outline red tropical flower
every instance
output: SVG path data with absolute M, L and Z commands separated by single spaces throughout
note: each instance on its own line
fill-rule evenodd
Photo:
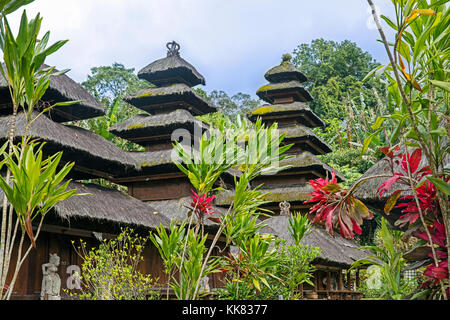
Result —
M 438 212 L 438 205 L 436 195 L 436 189 L 434 185 L 430 182 L 427 179 L 421 186 L 416 189 L 416 193 L 419 203 L 419 207 L 417 205 L 414 195 L 407 195 L 401 198 L 402 201 L 408 200 L 407 202 L 401 203 L 397 205 L 397 208 L 404 208 L 401 213 L 406 213 L 398 219 L 399 223 L 404 224 L 408 222 L 411 224 L 415 222 L 420 216 L 419 209 L 420 208 L 424 215 L 434 214 L 435 216 Z
M 332 171 L 330 180 L 327 173 L 326 179 L 321 178 L 309 181 L 310 185 L 315 189 L 310 193 L 305 193 L 313 197 L 304 203 L 314 202 L 318 202 L 310 208 L 310 213 L 316 213 L 313 223 L 320 222 L 325 222 L 325 227 L 328 233 L 333 234 L 333 227 L 339 228 L 341 235 L 346 238 L 353 238 L 355 233 L 359 234 L 363 233 L 360 227 L 363 218 L 369 219 L 373 217 L 365 205 L 360 201 L 352 196 L 347 194 L 347 190 L 338 185 L 335 172 Z
M 215 198 L 217 196 L 213 195 L 209 197 L 206 197 L 206 193 L 200 196 L 196 192 L 192 191 L 193 195 L 190 196 L 193 200 L 190 205 L 198 217 L 202 219 L 204 215 L 212 215 L 214 212 L 212 208 L 212 202 Z
M 428 229 L 431 236 L 432 240 L 433 243 L 438 245 L 441 248 L 446 249 L 446 237 L 445 228 L 444 224 L 439 221 L 435 221 L 432 226 L 429 226 Z M 419 232 L 415 234 L 417 237 L 423 240 L 427 241 L 429 240 L 427 235 L 425 231 L 421 232 Z

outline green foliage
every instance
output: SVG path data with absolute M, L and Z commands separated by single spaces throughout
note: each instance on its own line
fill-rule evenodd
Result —
M 183 223 L 178 227 L 174 225 L 173 220 L 171 220 L 170 228 L 170 232 L 168 234 L 165 228 L 161 225 L 160 228 L 156 228 L 156 233 L 150 233 L 150 239 L 155 246 L 158 250 L 163 261 L 165 268 L 165 273 L 169 275 L 169 278 L 173 273 L 174 269 L 180 256 L 182 247 L 180 245 L 185 237 L 185 230 L 187 224 Z
M 45 104 L 37 106 L 49 85 L 51 77 L 65 72 L 54 72 L 54 67 L 42 68 L 46 58 L 64 45 L 67 41 L 58 41 L 48 47 L 50 32 L 46 32 L 38 42 L 42 19 L 39 14 L 33 20 L 28 20 L 26 12 L 22 14 L 18 33 L 15 37 L 5 16 L 31 1 L 18 1 L 0 1 L 0 47 L 3 52 L 4 64 L 0 64 L 0 71 L 9 88 L 12 102 L 13 119 L 11 123 L 7 145 L 1 148 L 1 166 L 6 165 L 6 172 L 5 179 L 0 175 L 0 185 L 4 192 L 0 238 L 0 288 L 5 288 L 7 272 L 13 275 L 6 293 L 1 289 L 0 294 L 0 299 L 10 299 L 21 267 L 33 247 L 36 247 L 36 240 L 40 232 L 45 214 L 59 202 L 68 198 L 74 194 L 75 190 L 66 191 L 68 182 L 61 183 L 74 164 L 66 164 L 60 171 L 56 170 L 61 158 L 60 153 L 43 160 L 41 149 L 42 143 L 35 153 L 34 149 L 39 143 L 29 142 L 29 127 L 40 115 L 56 105 L 68 105 L 76 102 L 63 102 L 50 106 Z M 16 147 L 13 143 L 16 118 L 19 111 L 23 111 L 27 121 L 21 144 Z M 24 242 L 25 232 L 31 240 L 31 246 L 26 250 L 22 250 Z M 41 217 L 35 236 L 33 232 L 32 221 L 37 217 Z M 14 269 L 10 269 L 13 250 L 17 256 Z M 42 111 L 38 116 L 32 119 L 33 112 L 37 109 Z M 17 216 L 17 224 L 13 225 L 13 215 Z M 18 247 L 10 245 L 15 243 L 19 243 Z M 20 225 L 21 232 L 17 232 Z
M 74 195 L 77 190 L 66 190 L 70 181 L 62 183 L 64 179 L 73 167 L 73 163 L 65 164 L 60 170 L 58 167 L 61 159 L 62 153 L 60 152 L 46 159 L 43 159 L 42 148 L 43 144 L 36 143 L 24 144 L 22 151 L 17 146 L 13 146 L 13 157 L 4 152 L 2 154 L 4 160 L 0 162 L 0 168 L 4 165 L 12 172 L 11 187 L 8 182 L 0 175 L 0 186 L 3 190 L 8 200 L 14 208 L 21 225 L 22 229 L 26 231 L 34 246 L 35 242 L 32 227 L 33 220 L 37 217 L 42 217 L 58 203 Z M 37 147 L 37 151 L 33 150 Z M 7 144 L 2 149 L 4 150 Z
M 309 44 L 301 44 L 293 51 L 293 62 L 306 76 L 310 81 L 305 85 L 314 99 L 310 104 L 313 110 L 325 119 L 330 119 L 337 118 L 342 119 L 346 116 L 344 104 L 345 100 L 350 100 L 359 101 L 361 93 L 369 108 L 376 106 L 376 100 L 372 92 L 372 88 L 376 88 L 379 92 L 383 91 L 383 86 L 380 81 L 373 79 L 368 83 L 364 83 L 361 88 L 360 83 L 368 72 L 378 65 L 369 53 L 365 52 L 354 43 L 350 41 L 346 40 L 339 43 L 334 41 L 321 39 L 315 39 Z
M 370 251 L 372 255 L 354 262 L 352 269 L 364 265 L 373 265 L 378 266 L 381 274 L 381 289 L 369 292 L 370 298 L 391 299 L 398 300 L 403 299 L 416 288 L 411 288 L 411 284 L 402 278 L 402 271 L 405 266 L 405 261 L 402 257 L 404 252 L 401 248 L 401 243 L 402 232 L 390 229 L 386 220 L 382 218 L 380 228 L 377 232 L 378 241 L 377 245 L 361 247 Z
M 369 156 L 361 157 L 361 148 L 347 148 L 343 147 L 337 149 L 330 153 L 323 155 L 319 156 L 320 160 L 328 164 L 339 172 L 344 176 L 346 180 L 342 183 L 346 188 L 354 184 L 374 163 L 377 159 Z
M 103 240 L 99 247 L 88 249 L 86 243 L 81 240 L 77 252 L 83 260 L 80 277 L 82 282 L 82 292 L 70 292 L 71 296 L 75 297 L 82 300 L 154 300 L 158 299 L 158 293 L 150 289 L 157 281 L 150 275 L 145 275 L 139 272 L 138 267 L 139 263 L 143 260 L 143 250 L 148 239 L 134 234 L 132 229 L 125 229 L 115 238 L 107 240 Z
M 239 114 L 245 114 L 254 109 L 262 103 L 259 99 L 252 99 L 250 95 L 240 92 L 231 96 L 231 97 L 223 91 L 212 90 L 209 94 L 202 90 L 197 88 L 196 92 L 206 99 L 210 101 L 215 105 L 216 105 L 220 112 L 226 115 L 231 116 L 235 116 Z
M 125 120 L 139 113 L 139 110 L 129 105 L 122 100 L 123 97 L 135 93 L 139 90 L 153 86 L 145 80 L 139 79 L 134 73 L 134 68 L 127 68 L 123 65 L 119 63 L 113 63 L 112 66 L 103 66 L 91 68 L 91 73 L 86 81 L 80 84 L 106 107 L 106 115 L 101 117 L 80 121 L 76 124 L 91 131 L 92 131 L 113 142 L 124 150 L 142 150 L 143 148 L 135 144 L 122 139 L 112 134 L 108 131 L 112 126 Z
M 290 234 L 293 238 L 296 245 L 300 245 L 301 240 L 307 235 L 311 232 L 311 227 L 312 225 L 307 216 L 308 215 L 303 215 L 299 212 L 292 214 L 289 220 L 289 223 L 288 230 Z
M 202 268 L 207 250 L 205 243 L 208 235 L 200 236 L 192 229 L 188 231 L 186 238 L 182 243 L 186 243 L 182 250 L 185 250 L 183 257 L 177 260 L 177 267 L 179 274 L 179 279 L 175 278 L 171 285 L 177 298 L 183 300 L 195 299 L 197 297 L 196 292 L 197 284 L 203 278 L 214 272 L 220 272 L 217 268 L 219 260 L 212 258 L 207 263 L 206 268 L 202 269 Z M 200 292 L 200 296 L 204 293 Z
M 222 174 L 243 158 L 242 149 L 236 147 L 236 141 L 238 137 L 235 132 L 231 131 L 225 133 L 218 131 L 205 132 L 199 141 L 199 147 L 198 152 L 189 146 L 190 150 L 186 150 L 180 142 L 175 142 L 174 148 L 180 158 L 181 162 L 175 161 L 176 166 L 188 177 L 193 187 L 197 190 L 199 194 L 204 194 L 210 192 L 218 178 Z M 227 142 L 227 136 L 229 139 Z
M 320 255 L 320 248 L 301 245 L 287 245 L 285 240 L 275 239 L 265 236 L 259 236 L 252 239 L 252 243 L 258 243 L 262 238 L 265 243 L 260 249 L 246 250 L 238 257 L 229 258 L 226 264 L 225 268 L 230 268 L 231 272 L 231 279 L 227 280 L 223 289 L 217 289 L 218 299 L 233 300 L 241 299 L 246 300 L 256 300 L 279 299 L 280 295 L 286 300 L 297 299 L 301 298 L 297 291 L 302 283 L 308 283 L 312 285 L 311 280 L 312 274 L 315 269 L 310 263 Z M 268 248 L 267 243 L 273 247 L 269 252 L 265 251 Z
M 31 121 L 31 114 L 35 106 L 48 88 L 51 76 L 57 75 L 67 72 L 67 70 L 57 73 L 53 73 L 54 67 L 41 69 L 46 57 L 53 53 L 65 44 L 69 40 L 58 41 L 48 47 L 47 46 L 50 35 L 50 31 L 46 32 L 39 42 L 37 38 L 39 34 L 41 25 L 42 19 L 38 13 L 35 19 L 28 21 L 25 9 L 21 18 L 20 28 L 17 37 L 14 36 L 6 18 L 2 18 L 5 26 L 1 25 L 0 47 L 3 51 L 4 67 L 0 64 L 0 70 L 3 76 L 7 80 L 10 87 L 12 102 L 14 107 L 22 106 L 26 112 L 28 121 Z

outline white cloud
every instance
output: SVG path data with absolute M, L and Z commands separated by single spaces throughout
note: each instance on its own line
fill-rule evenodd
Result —
M 264 83 L 263 75 L 267 69 L 278 63 L 282 54 L 291 51 L 298 45 L 319 37 L 339 41 L 347 39 L 357 42 L 364 50 L 368 50 L 378 58 L 384 57 L 380 44 L 375 41 L 379 33 L 366 27 L 368 16 L 366 2 L 360 0 L 328 1 L 292 0 L 130 0 L 37 0 L 26 7 L 29 18 L 39 11 L 44 18 L 43 31 L 51 30 L 51 40 L 70 39 L 69 43 L 47 61 L 59 68 L 71 68 L 69 75 L 79 82 L 85 80 L 91 66 L 108 65 L 116 61 L 138 70 L 154 60 L 165 56 L 165 43 L 174 39 L 181 44 L 181 54 L 205 76 L 208 90 L 220 89 L 233 93 L 241 91 L 253 94 L 259 85 Z M 390 0 L 378 0 L 377 4 L 383 12 L 389 8 Z M 15 13 L 10 19 L 13 25 L 17 25 L 21 13 Z

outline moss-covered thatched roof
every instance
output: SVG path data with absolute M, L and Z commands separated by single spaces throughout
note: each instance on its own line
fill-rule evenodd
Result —
M 125 101 L 151 114 L 165 113 L 179 109 L 185 109 L 194 115 L 201 115 L 217 111 L 214 105 L 199 95 L 187 85 L 183 83 L 178 83 L 167 86 L 148 88 L 140 91 L 135 94 L 124 98 Z
M 195 86 L 199 84 L 205 85 L 205 79 L 193 66 L 177 54 L 174 54 L 155 61 L 145 67 L 138 72 L 138 77 L 146 80 L 158 86 L 176 83 L 184 83 L 191 87 Z
M 47 114 L 51 119 L 57 122 L 64 122 L 76 120 L 87 119 L 104 115 L 105 113 L 105 107 L 91 95 L 80 85 L 66 75 L 59 75 L 51 78 L 50 84 L 46 92 L 42 98 L 42 101 L 51 104 L 58 102 L 76 101 L 81 100 L 81 102 L 67 106 L 56 106 Z M 7 83 L 0 73 L 0 116 L 5 115 L 12 114 L 12 107 L 9 89 Z M 44 64 L 44 68 L 49 67 Z
M 109 131 L 115 135 L 128 140 L 133 141 L 139 144 L 146 144 L 145 139 L 138 139 L 155 135 L 171 135 L 174 130 L 179 129 L 187 129 L 192 135 L 197 128 L 201 134 L 209 126 L 194 118 L 187 110 L 179 109 L 172 112 L 165 114 L 150 115 L 146 114 L 139 114 L 113 126 Z
M 320 173 L 325 176 L 328 174 L 330 177 L 333 170 L 336 174 L 336 179 L 340 182 L 345 180 L 344 176 L 340 173 L 327 164 L 318 159 L 318 158 L 309 152 L 305 150 L 304 152 L 297 154 L 292 157 L 284 159 L 280 162 L 280 166 L 288 165 L 292 167 L 281 172 L 285 173 L 294 172 L 292 171 L 298 172 L 299 170 L 304 171 L 314 170 Z
M 303 184 L 299 185 L 295 185 L 279 186 L 268 189 L 261 190 L 262 192 L 267 194 L 263 197 L 264 201 L 273 202 L 277 203 L 285 201 L 292 202 L 296 201 L 297 202 L 301 201 L 302 202 L 310 199 L 310 195 L 305 195 L 305 193 L 313 191 L 312 187 L 308 184 Z M 235 194 L 234 190 L 219 191 L 215 200 L 215 204 L 219 206 L 227 206 L 231 204 L 234 198 Z
M 298 119 L 298 122 L 303 124 L 309 127 L 315 127 L 324 126 L 325 124 L 309 107 L 309 106 L 301 102 L 295 102 L 286 104 L 267 105 L 263 105 L 254 109 L 249 116 L 249 120 L 256 121 L 257 117 L 261 117 L 263 121 L 267 119 L 274 120 L 276 121 L 278 117 L 279 118 L 284 117 L 282 118 Z
M 174 223 L 179 224 L 183 222 L 187 218 L 190 211 L 189 206 L 192 201 L 191 197 L 183 197 L 183 198 L 171 200 L 153 201 L 149 201 L 148 204 L 157 210 L 164 212 L 165 216 L 174 221 Z M 205 229 L 213 231 L 218 229 L 219 224 L 208 219 L 204 220 Z M 219 218 L 221 213 L 225 213 L 227 211 L 225 209 L 220 207 L 212 206 L 212 209 L 215 213 L 207 217 Z
M 259 88 L 256 93 L 258 97 L 265 101 L 269 103 L 274 103 L 274 95 L 292 92 L 295 101 L 306 102 L 314 100 L 309 93 L 302 85 L 299 81 L 292 80 L 287 82 L 277 83 L 273 83 L 267 84 Z
M 276 83 L 285 82 L 293 80 L 300 82 L 304 82 L 308 80 L 305 75 L 299 71 L 299 69 L 293 65 L 290 61 L 292 57 L 288 54 L 283 55 L 281 64 L 277 66 L 272 68 L 265 73 L 264 77 L 270 82 Z
M 315 147 L 308 148 L 311 153 L 318 154 L 324 154 L 328 153 L 332 151 L 331 147 L 322 139 L 318 136 L 310 129 L 304 126 L 300 125 L 294 125 L 296 126 L 280 128 L 279 130 L 280 134 L 285 133 L 286 134 L 283 142 L 288 144 L 290 143 L 307 142 L 313 145 Z
M 125 226 L 146 228 L 153 229 L 162 225 L 166 227 L 170 226 L 170 220 L 163 214 L 163 210 L 157 209 L 148 204 L 114 189 L 110 189 L 93 184 L 86 184 L 75 182 L 69 182 L 68 189 L 76 189 L 78 194 L 87 194 L 80 196 L 74 196 L 56 204 L 53 211 L 62 219 L 69 219 L 70 223 L 74 223 L 78 220 L 86 220 L 91 221 L 93 230 L 98 226 L 102 224 L 117 224 Z M 0 198 L 4 197 L 0 188 Z
M 123 178 L 143 176 L 154 175 L 166 173 L 182 173 L 178 168 L 172 161 L 172 151 L 176 157 L 176 152 L 172 149 L 155 151 L 137 152 L 126 152 L 140 167 L 136 170 L 128 173 L 119 177 L 119 178 Z M 233 183 L 234 176 L 238 177 L 240 172 L 234 169 L 230 169 L 221 175 L 221 179 L 226 183 Z
M 353 240 L 349 240 L 342 237 L 337 233 L 333 236 L 329 235 L 321 226 L 313 226 L 310 234 L 309 234 L 302 240 L 302 244 L 321 248 L 321 252 L 319 257 L 313 262 L 328 265 L 346 268 L 350 267 L 353 262 L 357 260 L 368 256 L 368 252 L 364 250 L 359 250 L 360 246 Z M 294 244 L 294 241 L 288 230 L 289 222 L 289 216 L 275 216 L 263 221 L 268 226 L 260 230 L 260 233 L 271 233 L 285 240 L 290 244 Z
M 129 154 L 118 147 L 113 143 L 94 133 L 79 127 L 59 124 L 53 121 L 43 114 L 30 126 L 29 132 L 30 136 L 35 139 L 39 139 L 46 142 L 43 150 L 48 154 L 53 154 L 63 150 L 62 160 L 66 162 L 74 161 L 79 166 L 90 169 L 96 170 L 111 176 L 122 174 L 126 174 L 132 170 L 139 170 L 139 166 L 134 159 Z M 12 120 L 12 116 L 0 117 L 0 143 L 5 142 L 9 136 L 9 128 Z M 25 134 L 26 120 L 24 113 L 19 113 L 17 117 L 15 131 L 15 139 L 17 140 Z M 88 173 L 86 177 L 76 177 L 82 179 L 92 177 Z M 31 117 L 35 118 L 38 114 L 35 111 Z M 75 167 L 72 171 L 77 171 Z

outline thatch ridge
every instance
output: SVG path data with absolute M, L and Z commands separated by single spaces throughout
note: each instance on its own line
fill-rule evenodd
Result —
M 309 121 L 304 123 L 306 126 L 313 127 L 318 127 L 325 126 L 325 122 L 311 110 L 309 106 L 302 102 L 296 102 L 284 104 L 266 104 L 258 107 L 251 111 L 249 118 L 250 120 L 255 121 L 259 116 L 264 120 L 265 117 L 281 116 L 292 115 L 293 118 L 302 117 L 302 120 Z M 308 120 L 304 119 L 303 120 L 304 116 L 308 117 Z
M 289 81 L 294 80 L 299 82 L 303 82 L 307 81 L 306 76 L 296 67 L 288 61 L 284 61 L 279 65 L 274 67 L 267 71 L 264 76 L 269 82 L 277 83 Z
M 327 164 L 323 162 L 311 153 L 305 150 L 304 152 L 294 155 L 291 157 L 284 159 L 280 162 L 280 166 L 290 165 L 292 167 L 281 172 L 298 171 L 298 169 L 307 170 L 313 169 L 318 171 L 325 175 L 328 173 L 329 176 L 331 176 L 331 172 L 336 172 L 336 177 L 340 182 L 345 180 L 344 176 L 336 170 Z
M 319 257 L 317 260 L 326 264 L 337 265 L 343 267 L 350 267 L 353 262 L 357 260 L 368 256 L 368 252 L 364 250 L 359 250 L 360 246 L 353 240 L 346 239 L 338 234 L 331 236 L 321 226 L 312 226 L 311 233 L 305 236 L 301 243 L 310 246 L 321 247 L 321 252 Z M 294 244 L 294 241 L 288 230 L 289 220 L 289 216 L 275 216 L 263 221 L 267 226 L 260 230 L 260 233 L 271 233 L 285 240 L 290 244 Z
M 296 126 L 284 127 L 278 129 L 279 133 L 285 133 L 285 137 L 283 142 L 288 143 L 294 142 L 300 140 L 305 140 L 310 141 L 321 150 L 323 150 L 321 154 L 325 154 L 333 151 L 332 149 L 327 142 L 326 142 L 312 131 L 311 129 L 302 125 L 294 125 Z M 313 149 L 312 152 L 319 154 L 317 150 Z
M 188 130 L 192 133 L 194 133 L 195 128 L 199 128 L 202 132 L 210 126 L 193 117 L 187 110 L 179 109 L 172 112 L 165 114 L 150 115 L 146 114 L 138 114 L 120 123 L 116 124 L 108 130 L 115 135 L 127 139 L 141 137 L 149 137 L 156 134 L 158 135 L 165 134 L 171 134 L 174 130 L 183 128 Z
M 168 200 L 151 201 L 146 202 L 151 206 L 157 210 L 164 212 L 165 216 L 176 223 L 176 224 L 180 224 L 188 218 L 188 214 L 190 211 L 189 206 L 192 201 L 191 197 L 183 197 L 178 199 Z M 222 208 L 216 206 L 212 206 L 214 213 L 205 217 L 204 225 L 207 230 L 218 230 L 219 224 L 208 219 L 208 217 L 219 218 L 221 213 L 222 214 L 227 211 Z
M 48 148 L 53 152 L 63 151 L 63 157 L 64 161 L 75 161 L 76 163 L 88 168 L 96 169 L 103 172 L 107 172 L 113 175 L 126 172 L 132 169 L 139 170 L 139 166 L 132 157 L 113 143 L 94 133 L 85 129 L 76 126 L 64 125 L 54 122 L 45 115 L 41 115 L 31 126 L 29 132 L 31 137 L 45 141 L 48 144 L 43 148 Z M 6 141 L 9 135 L 9 126 L 12 116 L 0 117 L 0 141 Z M 15 133 L 16 138 L 22 137 L 25 132 L 26 120 L 24 113 L 17 114 Z M 33 111 L 32 118 L 36 117 L 38 113 Z
M 105 107 L 98 101 L 80 85 L 66 75 L 55 76 L 51 78 L 50 84 L 46 92 L 42 98 L 42 101 L 52 103 L 83 100 L 76 104 L 68 106 L 56 106 L 49 114 L 54 121 L 61 122 L 86 119 L 101 116 L 105 114 Z M 11 101 L 7 82 L 0 73 L 0 103 L 3 104 Z M 47 65 L 43 65 L 43 68 L 47 68 Z M 56 73 L 58 70 L 54 69 Z
M 87 184 L 71 181 L 68 186 L 68 190 L 77 189 L 76 194 L 85 194 L 87 195 L 74 196 L 60 202 L 55 205 L 54 210 L 58 217 L 71 221 L 83 219 L 92 220 L 100 224 L 106 222 L 154 229 L 162 224 L 165 228 L 170 225 L 170 220 L 164 215 L 163 210 L 157 209 L 144 202 L 132 197 L 117 190 L 107 188 L 93 184 Z M 3 198 L 3 193 L 0 188 L 0 197 Z
M 151 114 L 166 112 L 171 111 L 167 106 L 159 106 L 162 104 L 173 103 L 172 109 L 187 109 L 194 115 L 202 115 L 207 113 L 216 112 L 217 108 L 210 102 L 202 97 L 186 84 L 182 83 L 178 83 L 167 86 L 161 87 L 153 87 L 144 89 L 132 95 L 130 95 L 124 98 L 126 102 Z
M 291 81 L 279 83 L 271 83 L 264 85 L 258 89 L 256 93 L 258 97 L 265 101 L 269 103 L 274 103 L 273 99 L 272 94 L 283 93 L 292 91 L 296 91 L 299 95 L 294 97 L 297 101 L 304 102 L 312 101 L 313 99 L 309 92 L 307 91 L 299 81 L 291 80 Z
M 308 184 L 302 184 L 298 185 L 271 186 L 269 188 L 261 189 L 261 192 L 267 193 L 263 198 L 264 201 L 275 202 L 280 202 L 287 201 L 291 202 L 298 201 L 305 201 L 310 199 L 311 197 L 305 193 L 313 191 L 312 187 Z M 223 191 L 219 191 L 216 197 L 215 202 L 216 206 L 226 206 L 231 204 L 234 198 L 235 192 L 234 190 L 227 190 Z
M 161 59 L 156 60 L 145 67 L 138 72 L 138 77 L 146 80 L 156 85 L 178 82 L 179 81 L 187 84 L 192 87 L 200 84 L 205 85 L 205 78 L 189 63 L 178 55 L 174 54 Z

